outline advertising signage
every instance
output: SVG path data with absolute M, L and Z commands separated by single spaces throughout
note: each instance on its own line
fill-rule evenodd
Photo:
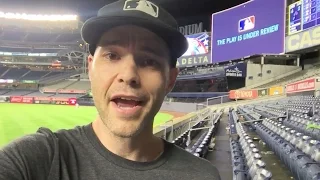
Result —
M 269 88 L 269 95 L 272 96 L 276 95 L 280 95 L 284 94 L 284 87 L 282 86 L 277 86 Z
M 225 75 L 228 77 L 246 77 L 247 69 L 247 64 L 245 63 L 239 63 L 232 66 L 226 67 L 225 68 Z
M 187 35 L 195 34 L 199 33 L 204 32 L 203 25 L 203 24 L 201 21 L 200 23 L 188 24 L 189 25 L 179 26 L 179 30 L 182 34 Z
M 229 98 L 232 99 L 254 99 L 258 97 L 258 90 L 231 90 L 229 93 Z
M 195 34 L 205 32 L 210 32 L 211 24 L 211 16 L 209 15 L 194 15 L 196 16 L 191 16 L 177 17 L 176 19 L 179 25 L 179 30 L 182 34 L 187 35 Z
M 183 57 L 178 58 L 176 66 L 178 67 L 195 66 L 210 64 L 211 64 L 211 60 L 210 53 L 202 55 L 199 55 Z
M 215 63 L 238 59 L 252 55 L 263 54 L 279 54 L 284 52 L 285 20 L 285 14 L 286 4 L 285 0 L 253 0 L 232 8 L 216 13 L 212 15 L 212 32 L 211 38 L 212 62 Z
M 294 93 L 307 91 L 311 91 L 315 90 L 315 78 L 312 78 L 308 79 L 296 82 L 286 85 L 286 93 Z
M 57 53 L 33 53 L 17 52 L 0 52 L 0 56 L 22 56 L 37 57 L 54 57 L 58 55 Z
M 0 83 L 12 83 L 16 81 L 12 79 L 0 79 Z
M 315 46 L 320 45 L 320 26 L 318 26 L 311 29 L 295 34 L 291 35 L 286 37 L 286 52 L 291 52 L 308 48 Z
M 29 104 L 33 104 L 34 99 L 33 97 L 19 96 L 11 96 L 10 98 L 10 102 L 13 103 L 20 103 Z
M 77 99 L 75 98 L 59 98 L 43 97 L 35 97 L 34 99 L 34 103 L 37 104 L 47 104 L 64 105 L 75 105 L 77 103 Z

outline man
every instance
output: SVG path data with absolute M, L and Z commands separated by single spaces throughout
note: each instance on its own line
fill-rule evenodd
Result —
M 132 179 L 175 180 L 205 180 L 210 179 L 219 180 L 220 176 L 215 167 L 208 162 L 192 155 L 174 145 L 154 136 L 152 132 L 154 117 L 159 110 L 166 94 L 173 88 L 178 72 L 175 67 L 176 59 L 184 53 L 187 48 L 187 42 L 183 35 L 177 31 L 177 23 L 168 13 L 148 0 L 146 4 L 154 10 L 152 14 L 148 8 L 145 13 L 143 8 L 136 8 L 141 1 L 119 1 L 108 5 L 99 10 L 98 17 L 87 20 L 82 29 L 82 37 L 90 46 L 90 55 L 88 59 L 89 75 L 94 102 L 99 114 L 95 121 L 91 124 L 69 130 L 61 130 L 54 133 L 47 129 L 41 127 L 37 134 L 26 136 L 11 143 L 0 152 L 0 179 L 11 180 L 56 180 L 60 179 L 67 180 L 122 180 Z

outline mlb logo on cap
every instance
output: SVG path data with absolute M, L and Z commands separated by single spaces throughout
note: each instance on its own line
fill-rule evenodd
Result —
M 255 16 L 249 16 L 249 17 L 241 19 L 240 21 L 239 19 L 238 28 L 238 32 L 242 32 L 247 31 L 253 29 L 254 29 L 255 25 Z
M 159 7 L 153 3 L 149 1 L 145 0 L 126 0 L 123 9 L 125 11 L 133 10 L 136 11 L 140 11 L 148 14 L 152 16 L 157 18 L 159 15 Z

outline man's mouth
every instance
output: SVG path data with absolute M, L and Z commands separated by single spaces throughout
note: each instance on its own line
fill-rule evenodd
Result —
M 115 97 L 114 99 L 113 97 L 111 101 L 115 103 L 119 108 L 124 109 L 128 109 L 133 108 L 137 106 L 141 106 L 142 105 L 142 101 L 138 100 L 138 98 L 122 97 Z

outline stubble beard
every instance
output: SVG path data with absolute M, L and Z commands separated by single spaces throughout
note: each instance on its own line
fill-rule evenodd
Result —
M 148 123 L 148 120 L 145 119 L 140 122 L 142 123 L 131 125 L 136 127 L 118 127 L 121 126 L 117 124 L 117 120 L 116 118 L 112 118 L 108 115 L 110 114 L 103 111 L 99 111 L 99 115 L 101 120 L 106 128 L 107 128 L 109 132 L 113 134 L 114 136 L 122 138 L 132 138 L 138 136 L 146 127 Z M 127 120 L 129 121 L 131 120 Z M 129 123 L 131 122 L 127 122 Z

